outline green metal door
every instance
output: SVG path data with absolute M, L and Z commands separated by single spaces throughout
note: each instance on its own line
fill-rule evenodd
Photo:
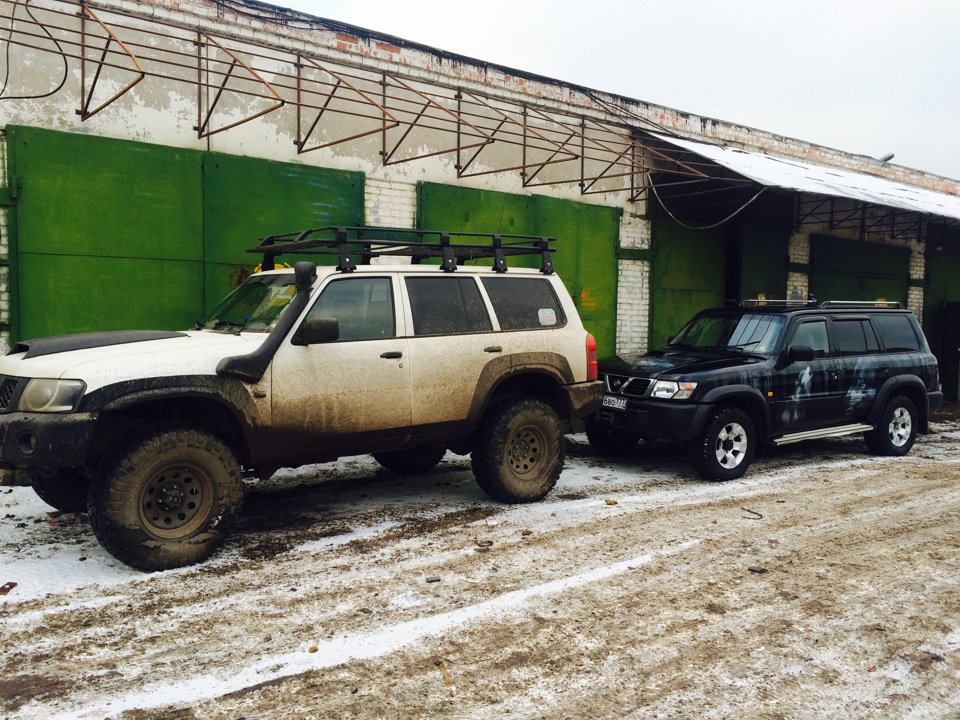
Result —
M 866 301 L 881 299 L 906 303 L 909 283 L 909 258 L 910 252 L 908 248 L 840 239 L 826 236 L 812 236 L 810 244 L 810 294 L 819 301 L 835 300 Z
M 245 252 L 266 235 L 334 225 L 352 226 L 363 224 L 364 179 L 362 173 L 332 170 L 245 157 L 211 153 L 204 157 L 204 219 L 205 299 L 208 312 L 260 262 L 262 257 Z M 299 260 L 310 259 L 320 263 L 337 263 L 329 256 L 297 256 Z M 293 262 L 282 256 L 278 261 Z
M 574 300 L 585 326 L 597 339 L 599 356 L 614 354 L 616 338 L 617 248 L 621 209 L 590 205 L 541 196 L 526 196 L 422 182 L 418 188 L 418 221 L 421 229 L 546 236 L 557 238 L 554 266 Z M 511 258 L 510 265 L 539 267 L 539 258 Z
M 189 326 L 201 314 L 203 285 L 201 152 L 22 127 L 7 127 L 11 186 L 15 188 L 17 204 L 15 242 L 10 252 L 19 290 L 12 333 L 16 339 L 80 331 L 133 328 L 180 328 Z
M 16 211 L 10 249 L 13 296 L 11 331 L 12 340 L 71 332 L 138 328 L 183 329 L 201 317 L 259 262 L 258 256 L 243 252 L 263 235 L 326 225 L 355 225 L 363 219 L 363 174 L 346 172 L 25 127 L 8 127 L 8 153 Z
M 769 299 L 786 299 L 788 273 L 787 266 L 789 233 L 747 224 L 740 229 L 739 300 L 756 298 L 762 295 Z
M 666 218 L 656 218 L 653 225 L 652 297 L 649 348 L 662 348 L 668 339 L 677 333 L 696 311 L 722 305 L 725 299 L 727 256 L 727 243 L 724 229 L 689 230 Z

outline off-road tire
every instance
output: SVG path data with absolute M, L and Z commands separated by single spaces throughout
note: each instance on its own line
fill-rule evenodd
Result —
M 83 512 L 87 510 L 88 495 L 91 481 L 72 468 L 60 468 L 52 471 L 46 471 L 39 469 L 31 469 L 28 474 L 31 486 L 37 495 L 45 502 L 60 511 L 68 513 Z
M 373 454 L 374 459 L 383 467 L 392 472 L 399 475 L 418 474 L 426 472 L 435 467 L 442 459 L 446 452 L 444 448 L 431 448 L 414 448 Z
M 585 431 L 589 442 L 596 451 L 604 455 L 625 455 L 632 451 L 639 442 L 640 436 L 622 429 L 587 421 L 585 425 Z
M 566 451 L 566 443 L 561 422 L 556 412 L 547 404 L 538 400 L 526 399 L 506 403 L 491 410 L 481 423 L 472 455 L 472 468 L 479 486 L 494 499 L 508 503 L 521 503 L 541 500 L 555 486 L 563 467 Z
M 753 422 L 747 413 L 737 408 L 722 408 L 714 412 L 697 441 L 693 444 L 691 458 L 695 470 L 702 479 L 713 481 L 725 481 L 739 478 L 745 473 L 753 458 L 756 447 L 756 436 Z
M 908 453 L 915 442 L 920 417 L 913 401 L 904 396 L 896 396 L 885 405 L 875 429 L 864 434 L 864 438 L 869 449 L 875 454 L 885 456 L 902 456 Z
M 234 454 L 222 440 L 212 434 L 189 428 L 163 428 L 135 437 L 122 449 L 105 461 L 91 487 L 88 510 L 93 531 L 102 546 L 123 563 L 141 570 L 154 571 L 189 565 L 204 560 L 220 546 L 242 503 L 241 469 Z

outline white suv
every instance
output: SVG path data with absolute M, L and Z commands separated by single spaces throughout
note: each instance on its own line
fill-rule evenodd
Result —
M 324 228 L 265 238 L 255 250 L 271 269 L 276 255 L 336 253 L 337 267 L 297 261 L 295 268 L 265 270 L 251 276 L 190 332 L 122 331 L 61 336 L 18 343 L 0 362 L 0 465 L 27 469 L 33 487 L 46 502 L 64 511 L 88 510 L 94 533 L 105 548 L 124 563 L 149 571 L 200 562 L 219 546 L 243 499 L 241 472 L 267 477 L 280 467 L 327 461 L 349 454 L 372 453 L 382 466 L 399 473 L 423 472 L 438 463 L 447 449 L 471 455 L 477 483 L 492 497 L 508 503 L 542 499 L 556 483 L 565 457 L 564 424 L 598 410 L 603 387 L 596 379 L 596 346 L 552 267 L 549 239 L 417 232 L 418 240 L 372 240 L 370 228 Z M 399 254 L 415 258 L 411 265 L 356 264 L 355 260 Z M 507 256 L 539 255 L 540 269 L 507 268 Z M 465 259 L 493 258 L 493 267 L 463 266 Z M 438 257 L 441 264 L 418 264 L 421 257 Z M 381 231 L 379 237 L 402 237 L 400 230 Z

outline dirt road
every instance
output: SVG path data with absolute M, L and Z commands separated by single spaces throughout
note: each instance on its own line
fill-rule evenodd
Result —
M 145 575 L 120 566 L 97 546 L 82 516 L 55 516 L 25 488 L 3 489 L 0 580 L 18 582 L 0 604 L 3 656 L 0 697 L 9 718 L 428 718 L 960 718 L 960 421 L 944 419 L 903 459 L 876 459 L 857 438 L 813 443 L 766 452 L 742 481 L 716 484 L 695 480 L 679 447 L 653 443 L 620 460 L 596 458 L 582 436 L 573 436 L 567 469 L 547 502 L 511 508 L 487 501 L 472 481 L 468 460 L 450 454 L 433 474 L 398 479 L 362 457 L 281 475 L 248 496 L 241 524 L 224 551 L 200 567 Z

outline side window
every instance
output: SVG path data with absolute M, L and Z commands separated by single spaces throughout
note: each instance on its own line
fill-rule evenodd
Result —
M 834 324 L 839 354 L 843 356 L 858 355 L 878 352 L 879 348 L 875 333 L 868 320 L 860 319 L 835 319 Z
M 792 346 L 808 346 L 813 348 L 815 357 L 820 358 L 829 355 L 829 344 L 826 324 L 826 320 L 815 320 L 813 321 L 805 322 L 797 326 L 793 339 L 790 344 Z
M 364 340 L 386 338 L 395 336 L 395 319 L 392 286 L 389 278 L 354 277 L 334 280 L 325 288 L 309 312 L 309 317 L 327 317 L 337 319 L 340 327 L 340 341 Z
M 566 320 L 549 280 L 539 278 L 484 277 L 482 281 L 490 298 L 502 330 L 523 330 L 553 328 L 565 325 Z
M 478 287 L 473 277 L 460 277 L 443 276 L 439 277 L 407 277 L 405 281 L 410 302 L 415 336 L 477 333 L 492 331 L 492 325 Z
M 909 316 L 902 314 L 878 314 L 873 316 L 873 319 L 885 349 L 888 352 L 908 352 L 920 350 L 920 343 Z

